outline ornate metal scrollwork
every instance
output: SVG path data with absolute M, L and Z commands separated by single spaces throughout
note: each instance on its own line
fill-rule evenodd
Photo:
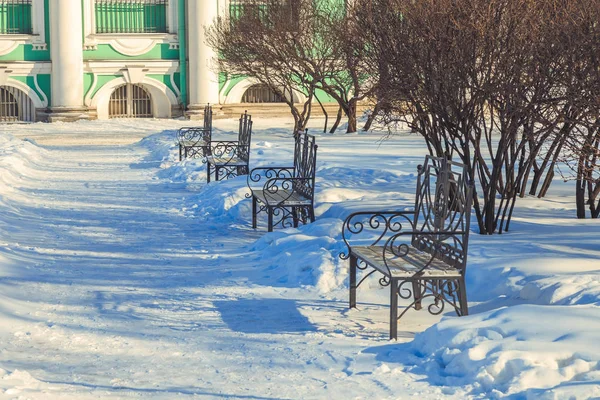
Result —
M 413 211 L 382 211 L 378 212 L 360 212 L 354 213 L 347 217 L 343 224 L 342 237 L 348 250 L 339 254 L 340 259 L 348 259 L 351 249 L 349 242 L 350 235 L 358 235 L 366 231 L 371 234 L 376 235 L 374 240 L 370 241 L 370 246 L 375 246 L 391 234 L 397 233 L 402 231 L 406 224 L 412 229 L 412 221 Z
M 456 312 L 458 316 L 462 315 L 462 309 L 458 297 L 458 292 L 459 288 L 457 279 L 433 279 L 431 280 L 404 280 L 398 283 L 398 296 L 405 300 L 412 298 L 414 299 L 403 311 L 398 317 L 398 319 L 402 318 L 406 312 L 426 299 L 433 299 L 432 303 L 428 305 L 427 309 L 430 314 L 434 315 L 438 315 L 444 312 L 446 304 L 450 305 Z
M 213 171 L 217 181 L 234 177 L 245 174 L 248 174 L 249 168 L 250 146 L 252 130 L 252 123 L 251 116 L 246 113 L 241 114 L 237 141 L 213 141 L 209 137 L 207 149 L 205 153 L 207 166 L 207 180 L 209 183 Z
M 284 167 L 274 166 L 251 169 L 246 180 L 251 193 L 246 194 L 246 198 L 253 198 L 253 226 L 256 227 L 256 217 L 260 212 L 265 211 L 269 214 L 269 231 L 278 224 L 284 227 L 296 226 L 301 222 L 314 221 L 314 173 L 316 169 L 316 146 L 314 136 L 308 135 L 304 132 L 295 134 L 294 167 Z
M 294 226 L 294 217 L 293 213 L 289 208 L 285 207 L 273 207 L 272 209 L 273 223 L 273 227 L 280 226 L 283 228 L 289 228 Z
M 279 179 L 292 178 L 294 174 L 294 167 L 259 167 L 251 170 L 247 177 L 247 182 L 248 186 L 251 190 L 258 185 L 255 185 L 263 180 Z M 247 193 L 245 198 L 252 198 L 252 193 Z

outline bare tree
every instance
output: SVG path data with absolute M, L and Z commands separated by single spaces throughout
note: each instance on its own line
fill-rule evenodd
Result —
M 560 160 L 567 168 L 560 171 L 564 179 L 574 179 L 576 184 L 576 205 L 578 218 L 586 218 L 586 207 L 591 218 L 600 218 L 600 27 L 598 23 L 600 19 L 600 0 L 582 0 L 573 4 L 564 17 L 555 45 L 562 50 L 563 65 L 561 79 L 564 96 L 562 101 L 570 112 L 562 115 L 562 120 L 574 128 L 567 134 L 557 134 L 557 140 L 561 140 L 562 147 L 559 154 Z M 557 29 L 560 20 L 554 22 Z
M 378 72 L 378 97 L 383 100 L 388 118 L 403 120 L 424 137 L 431 154 L 461 159 L 468 167 L 469 178 L 479 183 L 474 204 L 480 232 L 486 234 L 508 230 L 516 199 L 527 184 L 527 174 L 539 154 L 541 138 L 549 129 L 536 121 L 551 97 L 553 84 L 548 75 L 540 72 L 552 68 L 535 57 L 542 27 L 553 16 L 549 2 L 529 0 L 366 0 L 361 3 L 361 14 L 373 45 L 372 70 Z
M 350 17 L 343 3 L 334 1 L 281 0 L 244 1 L 247 10 L 260 10 L 232 17 L 223 17 L 217 20 L 208 31 L 209 44 L 220 53 L 222 69 L 230 73 L 252 76 L 276 92 L 282 87 L 288 90 L 294 87 L 304 93 L 307 100 L 303 110 L 310 109 L 316 90 L 320 90 L 335 100 L 339 105 L 342 113 L 348 117 L 347 132 L 355 132 L 357 128 L 357 104 L 373 92 L 373 81 L 369 76 L 364 59 L 366 52 L 366 41 L 361 39 L 359 22 Z M 296 121 L 304 122 L 302 114 L 290 101 L 289 105 Z M 340 113 L 331 131 L 336 129 L 341 117 Z
M 317 83 L 297 69 L 290 69 L 289 47 L 293 47 L 298 51 L 304 50 L 296 44 L 304 44 L 307 36 L 306 30 L 295 17 L 297 10 L 297 1 L 247 1 L 241 4 L 238 14 L 218 17 L 207 30 L 207 43 L 219 53 L 219 67 L 228 74 L 248 76 L 267 86 L 271 91 L 279 95 L 289 107 L 295 122 L 295 130 L 304 129 L 309 120 Z M 296 101 L 296 93 L 304 94 L 304 102 L 300 105 Z

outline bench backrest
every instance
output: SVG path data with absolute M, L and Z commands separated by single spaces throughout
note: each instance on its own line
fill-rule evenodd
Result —
M 315 142 L 315 137 L 307 134 L 307 129 L 303 132 L 300 131 L 295 133 L 294 168 L 294 178 L 301 178 L 303 179 L 294 181 L 293 186 L 294 190 L 307 198 L 312 200 L 314 196 L 314 190 L 316 166 L 316 159 L 318 147 Z
M 473 183 L 467 183 L 466 176 L 466 169 L 464 165 L 441 158 L 427 156 L 424 165 L 419 167 L 415 205 L 414 227 L 416 232 L 439 233 L 439 235 L 424 235 L 414 234 L 412 238 L 412 245 L 417 248 L 454 267 L 464 269 L 466 265 L 471 210 L 473 191 Z
M 250 114 L 249 116 L 246 111 L 241 116 L 239 120 L 238 145 L 239 145 L 237 154 L 238 158 L 245 161 L 249 161 L 249 152 L 251 143 L 252 129 L 252 125 L 253 123 Z
M 181 143 L 185 143 L 192 146 L 206 146 L 210 145 L 212 133 L 212 106 L 206 105 L 204 109 L 203 120 L 203 127 L 183 127 L 178 130 L 177 135 L 177 140 Z
M 178 130 L 177 137 L 178 141 L 187 145 L 194 146 L 199 146 L 206 145 L 210 142 L 211 138 L 211 132 L 208 130 L 206 130 L 202 127 L 183 127 Z

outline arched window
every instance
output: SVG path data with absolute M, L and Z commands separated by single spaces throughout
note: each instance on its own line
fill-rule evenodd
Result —
M 116 88 L 112 94 L 109 101 L 109 118 L 152 118 L 153 116 L 151 95 L 142 87 L 135 84 L 126 84 Z
M 16 88 L 8 86 L 0 86 L 0 122 L 16 122 L 20 121 L 25 122 L 35 122 L 35 108 L 32 101 L 26 93 Z
M 242 97 L 241 103 L 279 103 L 284 102 L 284 99 L 279 95 L 271 90 L 267 85 L 261 84 L 257 84 L 248 88 Z

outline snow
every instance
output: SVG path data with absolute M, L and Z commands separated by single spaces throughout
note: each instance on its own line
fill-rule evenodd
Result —
M 343 249 L 340 232 L 343 218 L 353 211 L 370 208 L 400 208 L 413 204 L 416 168 L 427 150 L 419 137 L 405 132 L 383 141 L 384 133 L 317 134 L 318 160 L 315 224 L 266 232 L 265 220 L 259 220 L 259 229 L 253 231 L 245 177 L 205 184 L 206 167 L 198 160 L 177 161 L 175 130 L 190 122 L 167 120 L 114 120 L 67 123 L 0 126 L 0 393 L 0 397 L 29 399 L 158 398 L 479 398 L 583 399 L 600 397 L 600 246 L 598 221 L 574 219 L 573 184 L 556 181 L 547 199 L 519 198 L 510 231 L 500 236 L 471 235 L 467 275 L 470 317 L 433 316 L 424 311 L 409 311 L 399 323 L 399 341 L 387 340 L 389 292 L 374 279 L 358 289 L 359 309 L 347 309 L 347 263 L 337 257 Z M 288 119 L 256 119 L 251 158 L 252 166 L 291 164 L 293 143 Z M 234 138 L 237 120 L 215 120 L 216 135 Z M 314 134 L 323 121 L 315 121 Z

